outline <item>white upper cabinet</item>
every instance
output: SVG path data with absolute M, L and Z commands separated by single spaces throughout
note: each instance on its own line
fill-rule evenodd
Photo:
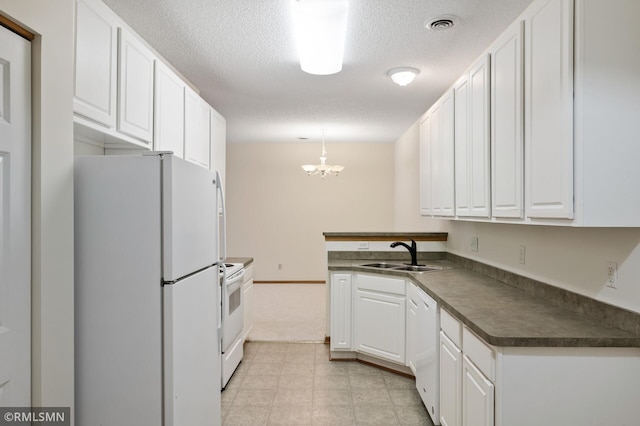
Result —
M 431 114 L 429 110 L 421 119 L 419 126 L 419 134 L 420 148 L 419 152 L 420 172 L 420 181 L 419 185 L 420 189 L 420 213 L 423 215 L 432 215 L 432 199 L 431 164 Z
M 455 213 L 454 162 L 454 97 L 453 90 L 448 90 L 433 107 L 431 111 L 430 145 L 431 157 L 431 176 L 432 210 L 434 216 L 452 217 Z
M 118 131 L 140 140 L 151 148 L 153 140 L 153 132 L 154 64 L 155 58 L 152 52 L 135 37 L 127 31 L 120 27 L 119 32 L 118 55 Z
M 640 35 L 640 2 L 603 2 L 599 0 L 535 0 L 507 30 L 487 49 L 489 64 L 480 65 L 476 72 L 465 73 L 455 86 L 455 218 L 513 223 L 595 227 L 640 227 L 640 192 L 633 185 L 640 180 L 640 145 L 636 142 L 640 129 L 640 78 L 640 49 L 636 48 Z M 425 115 L 420 123 L 421 213 L 436 216 L 449 216 L 448 196 L 451 192 L 447 169 L 450 165 L 443 108 L 445 95 Z M 489 111 L 490 132 L 486 132 L 485 118 L 487 85 L 490 93 Z M 601 22 L 617 22 L 615 32 Z M 490 138 L 490 149 L 483 146 L 488 134 Z M 488 174 L 491 190 L 486 191 Z M 482 156 L 488 152 L 491 160 Z
M 524 218 L 524 211 L 523 178 L 524 180 L 523 159 L 524 152 L 523 133 L 523 50 L 524 22 L 517 21 L 490 47 L 491 63 L 491 164 L 492 186 L 492 216 L 499 218 Z
M 159 61 L 156 62 L 155 75 L 154 114 L 154 149 L 157 151 L 170 151 L 180 158 L 184 158 L 184 93 L 185 83 L 168 67 Z
M 598 0 L 576 0 L 575 57 L 575 95 L 576 221 L 582 226 L 607 226 L 640 227 L 640 192 L 637 184 L 640 180 L 640 144 L 638 140 L 640 133 L 640 49 L 637 44 L 640 39 L 640 2 L 631 0 L 610 2 Z M 615 22 L 615 29 L 603 24 L 603 22 Z
M 74 100 L 74 112 L 84 117 L 109 128 L 114 128 L 116 121 L 116 93 L 117 79 L 116 75 L 117 53 L 117 24 L 102 8 L 102 4 L 77 0 L 76 5 L 75 71 Z
M 454 132 L 455 142 L 454 160 L 455 168 L 455 210 L 457 216 L 470 216 L 471 213 L 469 191 L 470 179 L 469 149 L 470 151 L 469 130 L 469 90 L 469 74 L 465 73 L 456 83 L 454 87 L 454 122 L 455 128 Z
M 184 140 L 185 146 L 184 151 L 185 159 L 206 168 L 210 167 L 210 113 L 211 107 L 196 93 L 190 87 L 185 87 L 185 119 Z
M 454 90 L 450 89 L 442 96 L 423 117 L 420 123 L 420 209 L 422 215 L 427 215 L 451 217 L 455 215 L 454 160 Z
M 213 171 L 218 171 L 222 179 L 223 189 L 226 181 L 226 121 L 224 117 L 219 114 L 216 110 L 211 109 L 210 135 L 211 155 L 210 164 Z
M 455 112 L 454 118 L 455 132 L 455 196 L 456 202 L 455 209 L 457 216 L 490 217 L 490 211 L 490 124 L 489 59 L 488 55 L 484 55 L 463 76 L 454 87 L 455 100 L 454 104 Z
M 573 117 L 573 0 L 546 0 L 533 3 L 525 15 L 524 83 L 525 87 L 525 208 L 527 217 L 569 219 L 574 218 Z

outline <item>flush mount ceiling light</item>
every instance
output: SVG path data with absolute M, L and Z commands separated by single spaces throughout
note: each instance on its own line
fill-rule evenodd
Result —
M 342 70 L 342 64 L 346 31 L 348 0 L 292 0 L 291 5 L 293 14 L 294 32 L 299 54 L 301 69 L 306 72 L 315 75 L 328 75 L 337 73 Z
M 393 80 L 393 82 L 403 87 L 411 83 L 415 78 L 419 72 L 417 69 L 408 67 L 402 67 L 398 68 L 394 68 L 388 72 L 389 77 Z
M 301 165 L 302 168 L 309 176 L 320 175 L 323 180 L 326 175 L 332 176 L 337 176 L 344 168 L 344 166 L 338 165 L 327 165 L 326 162 L 327 157 L 327 153 L 325 145 L 325 128 L 322 131 L 322 147 L 320 159 L 320 164 L 316 165 Z

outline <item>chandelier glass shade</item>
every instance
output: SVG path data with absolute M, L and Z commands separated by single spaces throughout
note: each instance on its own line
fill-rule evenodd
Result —
M 344 170 L 344 166 L 338 165 L 330 165 L 326 164 L 327 157 L 327 153 L 325 145 L 324 137 L 324 133 L 323 131 L 322 149 L 320 159 L 320 164 L 314 165 L 301 165 L 302 169 L 310 176 L 318 175 L 322 178 L 328 175 L 331 176 L 336 176 Z

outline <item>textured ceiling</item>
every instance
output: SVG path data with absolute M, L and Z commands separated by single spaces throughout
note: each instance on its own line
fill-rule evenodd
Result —
M 326 142 L 354 142 L 391 143 L 401 136 L 486 47 L 514 20 L 532 0 L 350 0 L 343 70 L 338 74 L 327 76 L 308 75 L 300 70 L 291 29 L 290 0 L 104 0 L 107 4 L 152 46 L 200 90 L 200 95 L 227 119 L 227 142 L 298 142 L 297 137 L 307 137 L 312 141 L 321 141 L 321 129 L 326 127 Z M 389 69 L 402 66 L 418 68 L 421 72 L 411 86 L 401 87 L 393 84 L 386 74 Z M 423 28 L 427 19 L 444 14 L 454 15 L 460 18 L 458 25 L 448 31 L 436 32 Z

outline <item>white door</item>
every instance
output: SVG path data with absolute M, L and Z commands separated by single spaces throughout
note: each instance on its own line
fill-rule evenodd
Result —
M 30 289 L 31 285 L 30 268 L 30 236 L 31 140 L 31 90 L 30 43 L 0 26 L 0 406 L 30 406 Z

